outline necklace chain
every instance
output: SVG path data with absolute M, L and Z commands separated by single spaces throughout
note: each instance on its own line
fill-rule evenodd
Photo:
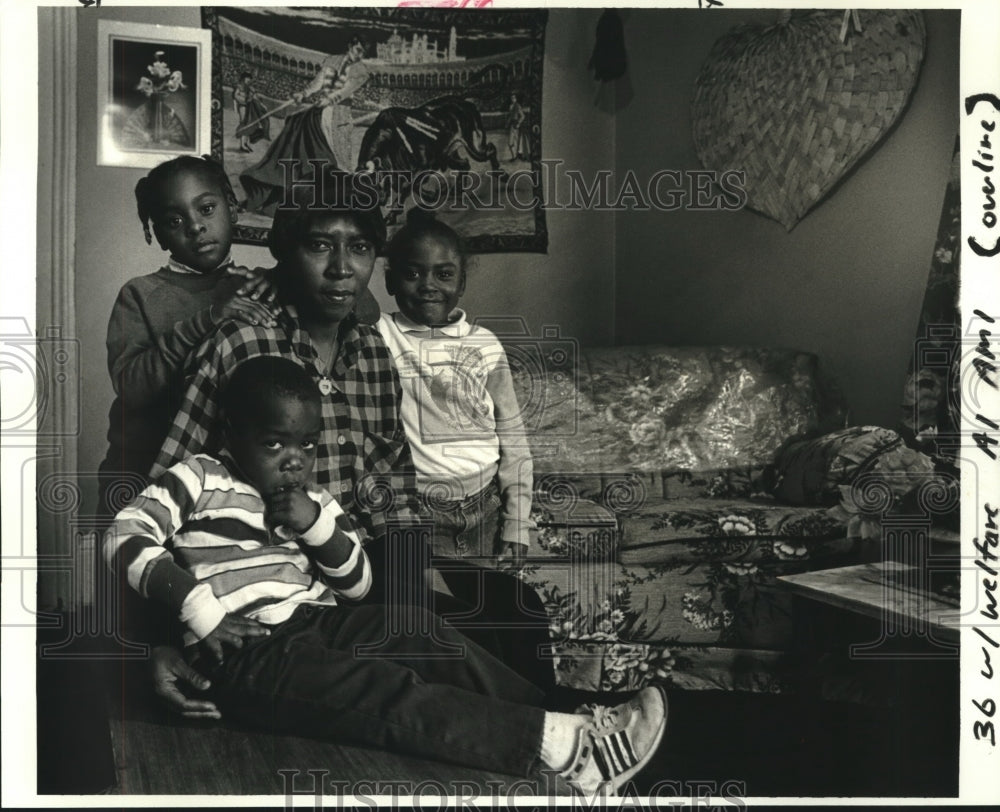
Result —
M 319 346 L 314 343 L 314 347 L 321 371 L 324 376 L 328 376 L 331 371 L 337 356 L 338 347 L 338 343 L 335 339 L 332 343 L 331 350 L 329 357 L 325 357 L 320 351 Z

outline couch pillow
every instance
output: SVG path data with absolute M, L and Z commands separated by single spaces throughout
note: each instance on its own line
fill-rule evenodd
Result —
M 850 485 L 861 472 L 871 467 L 879 457 L 901 447 L 904 441 L 895 431 L 874 426 L 863 426 L 839 430 L 811 440 L 794 440 L 787 443 L 776 453 L 774 465 L 775 482 L 772 493 L 781 501 L 793 505 L 835 505 L 841 498 L 839 486 Z

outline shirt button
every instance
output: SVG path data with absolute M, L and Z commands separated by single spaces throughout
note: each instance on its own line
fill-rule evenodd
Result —
M 341 491 L 344 492 L 351 490 L 352 486 L 349 481 L 342 481 L 340 487 Z
M 347 442 L 347 438 L 342 434 L 338 436 L 337 441 L 338 445 L 342 446 Z

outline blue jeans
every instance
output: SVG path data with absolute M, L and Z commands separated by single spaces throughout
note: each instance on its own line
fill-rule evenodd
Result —
M 492 559 L 498 553 L 499 515 L 503 503 L 495 479 L 480 492 L 462 499 L 448 500 L 424 499 L 424 510 L 433 523 L 432 553 L 435 557 L 485 559 Z
M 417 631 L 390 632 L 386 607 L 374 605 L 300 606 L 289 620 L 273 628 L 272 633 L 237 650 L 228 650 L 223 664 L 209 670 L 213 696 L 225 717 L 276 732 L 321 738 L 514 775 L 529 776 L 538 768 L 544 717 L 541 692 L 478 645 L 425 611 L 413 608 L 407 616 Z

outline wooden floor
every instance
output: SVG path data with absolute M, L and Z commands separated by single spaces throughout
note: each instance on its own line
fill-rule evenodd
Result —
M 633 794 L 666 797 L 672 793 L 662 782 L 678 783 L 683 794 L 694 779 L 741 788 L 742 795 L 763 797 L 884 796 L 952 796 L 958 791 L 957 727 L 948 719 L 941 723 L 907 711 L 808 702 L 796 713 L 796 702 L 788 697 L 705 691 L 683 693 L 672 702 L 668 733 L 659 752 L 635 780 Z M 506 801 L 531 795 L 553 798 L 563 793 L 539 780 L 533 781 L 355 747 L 340 746 L 308 739 L 237 730 L 218 722 L 194 723 L 160 715 L 154 705 L 152 715 L 112 713 L 110 729 L 118 781 L 113 793 L 135 795 L 260 795 L 284 797 L 288 788 L 279 770 L 293 771 L 296 790 L 316 796 L 311 769 L 319 782 L 323 809 L 351 804 L 342 787 L 349 786 L 359 805 L 365 798 L 418 795 L 429 803 L 442 792 L 497 807 Z M 941 690 L 945 696 L 957 695 L 957 686 Z
M 289 789 L 315 796 L 322 792 L 323 807 L 337 807 L 347 785 L 359 805 L 367 798 L 420 795 L 428 804 L 441 792 L 497 807 L 509 799 L 561 795 L 539 778 L 536 782 L 360 748 L 241 730 L 225 722 L 191 722 L 175 717 L 153 698 L 143 663 L 42 657 L 36 662 L 38 794 L 43 795 L 113 793 L 138 796 L 265 795 L 282 804 Z M 835 796 L 892 797 L 954 796 L 958 786 L 958 662 L 911 662 L 896 658 L 865 666 L 887 671 L 878 681 L 892 687 L 893 703 L 884 707 L 827 702 L 810 695 L 764 695 L 717 691 L 672 692 L 666 737 L 650 764 L 636 777 L 634 794 L 664 796 L 662 781 L 738 781 L 747 797 Z M 854 617 L 833 609 L 822 638 L 832 646 L 836 632 Z M 845 640 L 870 639 L 871 630 L 841 629 Z M 809 600 L 813 613 L 825 606 Z M 933 686 L 933 702 L 927 702 L 928 685 Z
M 506 797 L 508 789 L 520 796 L 557 794 L 543 779 L 533 780 L 465 768 L 434 761 L 405 757 L 360 747 L 342 746 L 307 738 L 271 734 L 241 729 L 224 722 L 183 720 L 168 714 L 144 693 L 109 703 L 109 721 L 117 780 L 116 794 L 143 795 L 285 795 L 294 777 L 294 790 L 314 793 L 314 788 L 323 793 L 324 805 L 334 806 L 345 792 L 367 796 L 420 794 L 429 799 L 443 792 L 461 797 Z
M 338 795 L 347 792 L 368 796 L 419 793 L 429 798 L 441 792 L 467 796 L 475 791 L 483 798 L 493 791 L 502 793 L 522 779 L 354 747 L 339 746 L 310 739 L 234 730 L 220 723 L 202 724 L 111 718 L 111 733 L 118 783 L 115 794 L 285 795 L 290 788 L 313 794 L 323 793 L 324 804 L 334 805 Z M 517 794 L 534 794 L 524 787 Z

